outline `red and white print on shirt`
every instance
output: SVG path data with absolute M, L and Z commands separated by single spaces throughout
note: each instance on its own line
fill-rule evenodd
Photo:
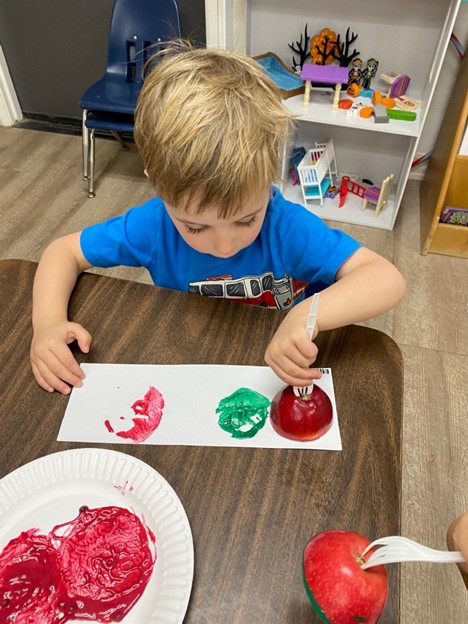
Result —
M 301 297 L 308 284 L 286 275 L 278 280 L 273 273 L 269 272 L 259 276 L 249 276 L 233 279 L 232 275 L 222 275 L 195 282 L 190 282 L 188 292 L 205 296 L 235 300 L 255 305 L 283 310 L 288 310 L 293 306 L 295 301 Z

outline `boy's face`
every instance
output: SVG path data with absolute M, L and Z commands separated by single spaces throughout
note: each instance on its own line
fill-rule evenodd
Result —
M 177 230 L 185 242 L 198 252 L 211 255 L 220 258 L 228 258 L 233 256 L 243 249 L 251 245 L 258 235 L 262 226 L 270 197 L 270 189 L 268 191 L 258 194 L 247 201 L 241 211 L 227 219 L 218 218 L 216 208 L 208 209 L 199 215 L 195 214 L 196 210 L 189 208 L 178 208 L 165 203 L 166 209 Z

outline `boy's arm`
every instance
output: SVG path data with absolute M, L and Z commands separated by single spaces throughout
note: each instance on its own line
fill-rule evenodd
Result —
M 77 278 L 80 273 L 91 266 L 82 253 L 80 245 L 80 233 L 78 232 L 55 240 L 45 251 L 38 266 L 33 287 L 33 338 L 31 346 L 31 362 L 34 374 L 38 383 L 49 392 L 57 390 L 65 394 L 70 393 L 70 386 L 81 386 L 84 375 L 67 345 L 77 339 L 81 351 L 88 352 L 92 337 L 80 324 L 68 322 L 68 303 Z
M 341 266 L 336 275 L 336 282 L 320 293 L 320 302 L 318 316 L 318 329 L 324 331 L 373 318 L 391 309 L 403 299 L 406 291 L 406 282 L 402 275 L 393 264 L 378 254 L 366 248 L 360 248 Z
M 321 292 L 315 333 L 313 339 L 321 331 L 332 329 L 372 318 L 389 310 L 402 300 L 406 291 L 406 283 L 400 272 L 385 258 L 366 248 L 359 248 L 338 270 L 335 283 Z M 267 350 L 265 357 L 266 362 L 282 380 L 289 384 L 299 386 L 309 385 L 313 379 L 320 377 L 320 372 L 309 368 L 317 356 L 317 347 L 308 340 L 305 329 L 310 303 L 310 298 L 301 302 L 290 311 L 278 329 Z

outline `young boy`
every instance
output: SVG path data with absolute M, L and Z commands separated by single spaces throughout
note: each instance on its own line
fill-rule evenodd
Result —
M 68 302 L 79 273 L 93 266 L 106 267 L 117 265 L 146 266 L 156 285 L 211 296 L 235 298 L 289 311 L 264 355 L 267 363 L 285 383 L 304 387 L 321 374 L 308 367 L 316 360 L 317 348 L 307 337 L 305 328 L 310 302 L 304 299 L 305 285 L 318 282 L 326 285 L 321 294 L 316 333 L 373 317 L 393 308 L 404 296 L 405 280 L 392 264 L 342 232 L 331 229 L 304 207 L 286 201 L 273 185 L 292 122 L 276 88 L 255 61 L 237 53 L 185 46 L 167 51 L 146 77 L 138 102 L 135 121 L 135 139 L 143 159 L 146 173 L 158 196 L 118 217 L 56 240 L 45 251 L 38 268 L 33 289 L 33 337 L 31 349 L 32 371 L 44 390 L 70 393 L 70 386 L 81 386 L 84 375 L 67 345 L 75 339 L 83 352 L 90 350 L 91 337 L 85 328 L 67 319 Z

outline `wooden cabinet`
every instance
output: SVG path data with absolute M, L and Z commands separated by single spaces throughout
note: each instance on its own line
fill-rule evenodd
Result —
M 297 118 L 295 144 L 307 148 L 333 140 L 339 173 L 354 176 L 358 179 L 370 179 L 377 187 L 389 174 L 394 174 L 394 182 L 386 208 L 376 218 L 372 210 L 362 211 L 360 198 L 349 195 L 343 208 L 339 208 L 336 199 L 325 199 L 322 206 L 317 202 L 308 202 L 307 208 L 324 219 L 387 229 L 393 228 L 431 101 L 460 5 L 461 0 L 357 0 L 353 2 L 346 0 L 246 0 L 205 0 L 208 46 L 234 48 L 254 56 L 272 51 L 291 67 L 294 54 L 287 45 L 299 40 L 307 23 L 309 37 L 328 27 L 345 38 L 347 29 L 359 36 L 351 45 L 351 52 L 355 47 L 364 64 L 372 57 L 379 61 L 377 74 L 370 87 L 386 92 L 390 86 L 379 75 L 395 72 L 411 76 L 407 95 L 423 103 L 414 122 L 390 119 L 389 123 L 376 123 L 371 119 L 347 116 L 345 110 L 332 111 L 333 93 L 326 94 L 320 89 L 312 90 L 310 108 L 304 109 L 302 95 L 287 99 L 284 104 Z M 287 184 L 283 192 L 288 199 L 304 204 L 300 186 Z
M 449 103 L 421 186 L 420 201 L 421 250 L 423 254 L 431 252 L 468 258 L 468 226 L 455 225 L 440 222 L 440 217 L 446 206 L 468 209 L 468 155 L 460 155 L 459 150 L 463 135 L 467 132 L 468 114 L 468 55 L 466 55 L 461 65 Z

